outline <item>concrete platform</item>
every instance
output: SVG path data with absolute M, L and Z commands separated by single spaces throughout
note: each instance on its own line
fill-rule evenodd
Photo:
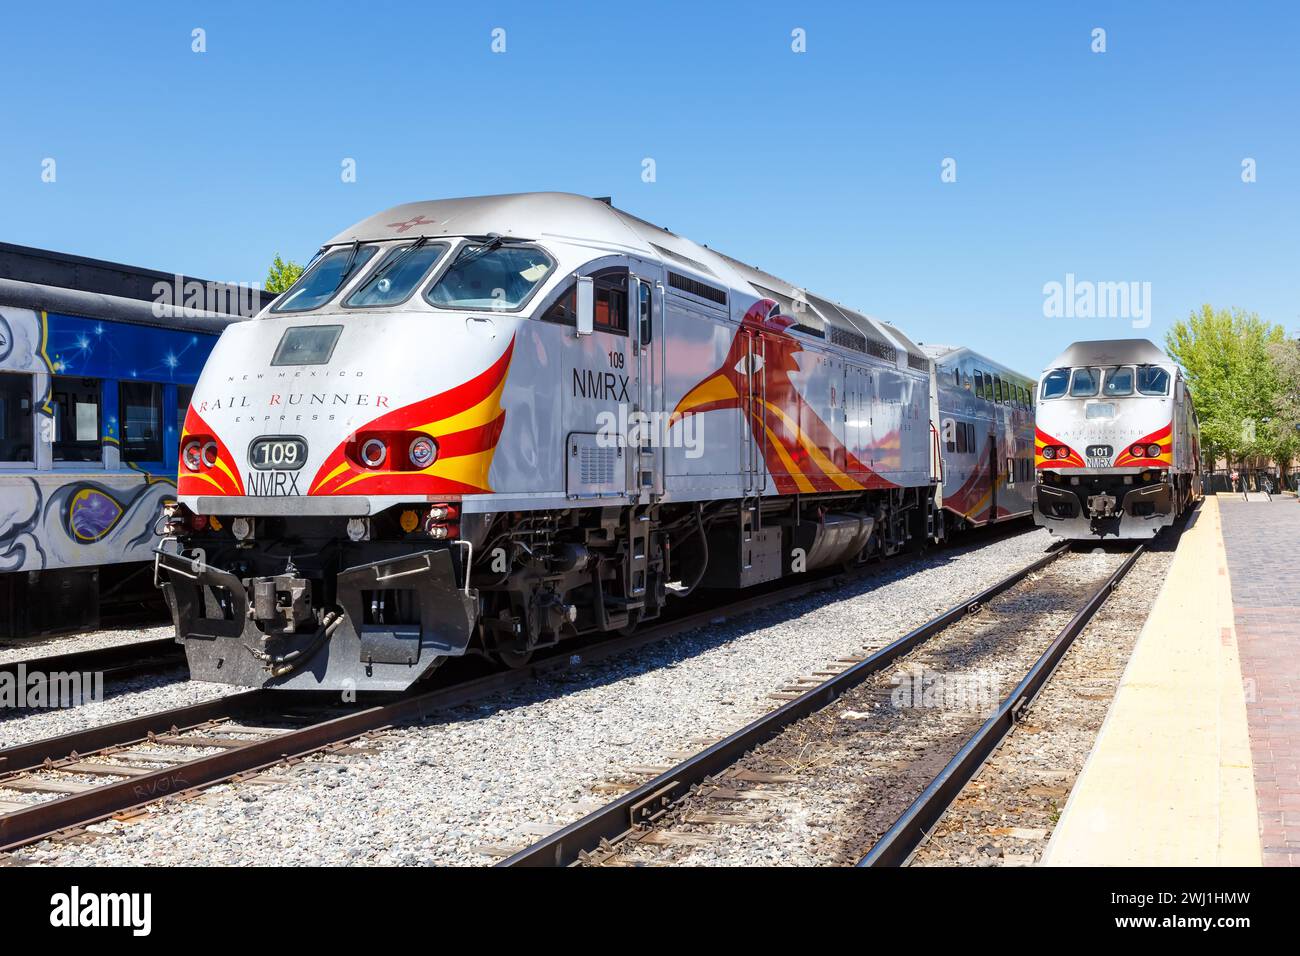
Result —
M 1143 628 L 1093 750 L 1079 776 L 1042 860 L 1045 865 L 1124 865 L 1179 866 L 1260 865 L 1262 858 L 1250 732 L 1222 524 L 1227 508 L 1209 496 L 1184 533 L 1164 585 Z M 1238 502 L 1234 506 L 1272 511 L 1274 504 Z

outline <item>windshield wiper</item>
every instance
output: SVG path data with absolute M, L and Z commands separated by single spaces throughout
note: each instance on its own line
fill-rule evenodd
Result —
M 344 285 L 351 274 L 360 248 L 361 240 L 358 239 L 353 242 L 346 265 L 334 287 L 331 291 L 331 296 L 340 289 Z
M 414 243 L 404 248 L 396 255 L 390 258 L 388 262 L 384 264 L 368 282 L 366 286 L 374 286 L 386 275 L 400 264 L 405 261 L 417 250 L 427 244 L 429 236 L 421 235 Z
M 516 237 L 507 237 L 494 233 L 484 236 L 482 244 L 463 254 L 454 263 L 455 267 L 460 267 L 476 260 L 499 248 L 507 242 L 518 243 L 526 243 L 532 240 Z
M 498 235 L 493 235 L 484 243 L 461 255 L 456 262 L 456 267 L 462 267 L 480 258 L 504 244 L 504 238 Z

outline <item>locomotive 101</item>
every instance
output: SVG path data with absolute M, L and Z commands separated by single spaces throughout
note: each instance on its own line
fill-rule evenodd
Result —
M 1035 462 L 1039 478 L 1034 513 L 1037 524 L 1066 539 L 1151 538 L 1201 497 L 1199 430 L 1195 409 L 1178 365 L 1149 340 L 1131 339 L 1077 342 L 1056 358 L 1042 376 L 1036 413 Z
M 512 665 L 568 636 L 634 628 L 697 587 L 736 588 L 899 551 L 945 535 L 951 527 L 1028 513 L 1031 382 L 1000 370 L 972 389 L 970 352 L 953 354 L 951 381 L 941 390 L 931 358 L 899 331 L 591 198 L 549 193 L 424 202 L 398 207 L 365 220 L 326 243 L 295 286 L 256 319 L 225 330 L 202 373 L 184 424 L 177 504 L 168 509 L 156 567 L 195 678 L 248 685 L 303 689 L 400 691 L 450 656 L 481 652 Z M 962 489 L 946 507 L 942 481 L 946 447 L 961 420 Z

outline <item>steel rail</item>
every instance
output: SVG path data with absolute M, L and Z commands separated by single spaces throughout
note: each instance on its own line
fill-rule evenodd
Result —
M 871 849 L 856 865 L 866 867 L 904 866 L 924 842 L 952 803 L 1010 731 L 1019 717 L 1047 683 L 1075 639 L 1093 618 L 1147 548 L 1141 543 L 1132 552 L 1055 637 L 1052 642 L 990 718 L 985 722 Z
M 1043 568 L 1068 551 L 1068 543 L 1056 543 L 1046 555 L 960 603 L 797 698 L 760 717 L 743 728 L 615 800 L 496 864 L 500 866 L 568 866 L 580 860 L 582 854 L 598 849 L 605 841 L 615 841 L 663 814 L 695 786 L 733 764 L 747 752 L 781 733 L 787 726 L 819 710 L 943 630 L 978 610 L 993 598 Z

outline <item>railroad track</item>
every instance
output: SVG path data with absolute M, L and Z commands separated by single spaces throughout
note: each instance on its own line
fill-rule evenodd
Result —
M 958 752 L 935 776 L 926 788 L 858 863 L 862 867 L 904 866 L 923 844 L 953 802 L 1013 727 L 1019 715 L 1029 706 L 1051 677 L 1075 639 L 1093 618 L 1146 550 L 1146 544 L 1139 544 L 1058 633 L 1022 679 L 994 712 L 964 744 Z
M 414 721 L 485 696 L 521 687 L 541 677 L 592 663 L 696 628 L 866 578 L 895 565 L 889 563 L 818 575 L 761 590 L 721 607 L 702 606 L 629 635 L 578 646 L 568 645 L 522 669 L 501 671 L 454 682 L 372 705 L 326 706 L 306 695 L 255 690 L 0 750 L 0 852 L 10 851 L 48 837 L 66 835 L 108 818 L 131 816 L 161 799 L 187 796 L 207 786 L 251 777 L 277 765 L 331 748 L 343 747 L 366 733 Z M 42 659 L 47 662 L 76 658 L 83 663 L 98 651 Z M 18 802 L 3 791 L 39 797 L 39 802 Z
M 841 661 L 820 673 L 825 679 L 730 736 L 703 749 L 582 818 L 501 861 L 500 866 L 556 866 L 628 862 L 623 850 L 640 847 L 709 845 L 712 838 L 691 827 L 681 830 L 664 829 L 674 818 L 687 824 L 747 824 L 764 822 L 764 814 L 750 809 L 775 806 L 761 801 L 780 797 L 779 791 L 763 788 L 797 782 L 798 774 L 736 768 L 736 764 L 757 747 L 776 738 L 973 613 L 1070 550 L 1060 544 L 1045 557 L 1017 571 L 970 600 L 961 603 L 864 659 Z M 1046 683 L 1071 644 L 1146 550 L 1138 545 L 1078 607 L 1001 704 L 932 779 L 860 863 L 869 866 L 903 865 L 921 844 L 950 805 Z M 700 800 L 684 801 L 690 795 L 700 795 Z M 708 805 L 726 809 L 712 812 Z
M 105 682 L 110 678 L 118 680 L 149 673 L 155 673 L 182 665 L 184 661 L 184 650 L 173 638 L 164 638 L 44 656 L 0 664 L 0 675 L 8 675 L 15 685 L 25 687 L 29 698 L 39 691 L 41 698 L 47 701 L 56 698 L 70 686 L 67 679 L 70 675 L 101 675 Z M 77 685 L 84 695 L 87 682 L 79 681 Z
M 722 606 L 707 606 L 717 594 L 685 602 L 682 614 L 648 626 L 632 635 L 580 645 L 569 644 L 523 668 L 447 682 L 379 704 L 327 706 L 308 695 L 255 690 L 0 750 L 0 852 L 11 851 L 48 837 L 74 834 L 92 823 L 132 816 L 160 800 L 189 796 L 206 787 L 256 776 L 271 768 L 331 748 L 342 748 L 366 733 L 416 721 L 488 695 L 518 688 L 542 677 L 625 653 L 680 633 L 870 577 L 898 566 L 891 561 L 846 571 L 823 572 L 792 583 L 775 583 Z M 54 661 L 64 669 L 96 659 L 101 664 L 153 644 L 176 646 L 167 640 L 40 659 L 53 670 Z M 1024 529 L 1013 526 L 990 530 L 979 538 L 995 537 Z M 121 672 L 136 666 L 130 659 L 115 659 Z M 28 802 L 5 796 L 4 790 L 27 795 Z M 35 671 L 35 661 L 21 663 Z M 970 535 L 962 544 L 977 543 Z
M 756 747 L 780 735 L 792 725 L 818 711 L 955 624 L 983 608 L 991 600 L 1051 564 L 1070 550 L 1063 542 L 1054 546 L 1045 556 L 1011 574 L 974 596 L 961 602 L 864 659 L 841 662 L 848 665 L 781 706 L 567 826 L 502 860 L 498 866 L 567 866 L 586 861 L 603 862 L 622 841 L 649 833 L 653 825 L 696 786 L 711 781 Z

